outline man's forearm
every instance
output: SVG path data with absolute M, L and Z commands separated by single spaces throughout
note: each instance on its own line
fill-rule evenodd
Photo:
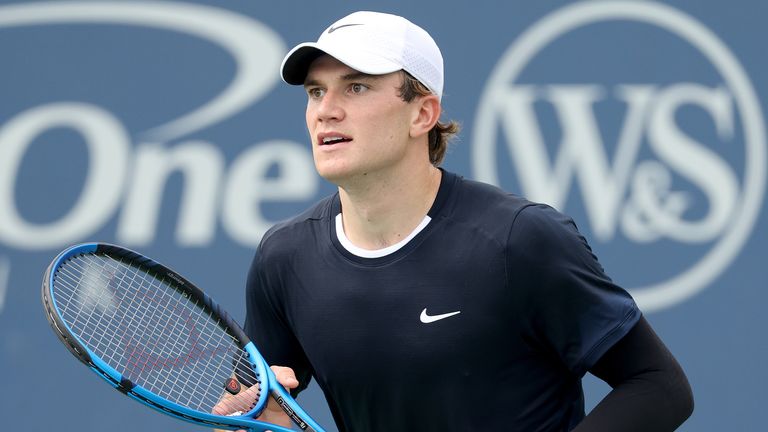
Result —
M 654 332 L 643 317 L 638 324 L 621 340 L 604 355 L 590 371 L 614 388 L 574 430 L 574 432 L 611 431 L 634 432 L 654 432 L 673 431 L 689 417 L 693 409 L 693 398 L 691 388 L 681 367 Z

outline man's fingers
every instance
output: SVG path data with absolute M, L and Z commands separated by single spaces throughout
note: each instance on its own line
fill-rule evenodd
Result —
M 212 410 L 213 414 L 220 415 L 230 415 L 238 413 L 244 413 L 250 411 L 259 395 L 259 386 L 253 386 L 235 395 L 225 393 L 221 399 Z
M 220 400 L 213 409 L 213 413 L 219 415 L 227 415 L 245 413 L 252 409 L 259 394 L 259 386 L 255 386 L 242 390 L 233 395 L 232 392 L 225 392 Z M 257 419 L 258 420 L 286 427 L 291 427 L 291 419 L 273 399 L 269 398 L 266 408 Z M 278 382 L 287 389 L 292 389 L 298 387 L 299 383 L 294 372 L 290 367 L 272 366 L 271 369 L 275 375 Z M 227 382 L 227 387 L 232 383 Z
M 295 375 L 295 373 L 292 369 L 288 367 L 276 366 L 270 366 L 277 379 L 277 381 L 287 389 L 292 389 L 298 387 L 299 383 Z

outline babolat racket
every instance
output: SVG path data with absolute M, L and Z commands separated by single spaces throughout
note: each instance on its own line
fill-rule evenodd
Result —
M 59 254 L 48 267 L 42 285 L 42 297 L 47 317 L 56 334 L 73 355 L 122 393 L 156 410 L 190 422 L 218 428 L 258 431 L 290 432 L 287 428 L 254 420 L 265 410 L 270 394 L 302 431 L 324 432 L 295 401 L 279 383 L 264 359 L 243 331 L 225 311 L 201 290 L 172 270 L 140 254 L 117 246 L 98 243 L 88 243 L 70 247 Z

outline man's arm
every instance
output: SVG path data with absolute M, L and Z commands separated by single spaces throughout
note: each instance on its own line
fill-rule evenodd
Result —
M 613 389 L 574 430 L 574 432 L 606 431 L 641 432 L 654 432 L 673 431 L 689 417 L 693 410 L 693 397 L 690 385 L 681 367 L 647 322 L 643 316 L 631 331 L 605 353 L 589 371 L 609 384 Z

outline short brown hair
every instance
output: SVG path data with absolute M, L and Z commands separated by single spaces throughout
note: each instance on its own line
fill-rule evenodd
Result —
M 459 132 L 460 127 L 458 123 L 452 120 L 447 123 L 437 122 L 433 128 L 428 133 L 429 154 L 430 162 L 435 166 L 439 166 L 443 161 L 450 139 Z M 426 86 L 410 74 L 402 70 L 403 82 L 399 90 L 400 96 L 405 102 L 409 103 L 417 97 L 433 94 Z

